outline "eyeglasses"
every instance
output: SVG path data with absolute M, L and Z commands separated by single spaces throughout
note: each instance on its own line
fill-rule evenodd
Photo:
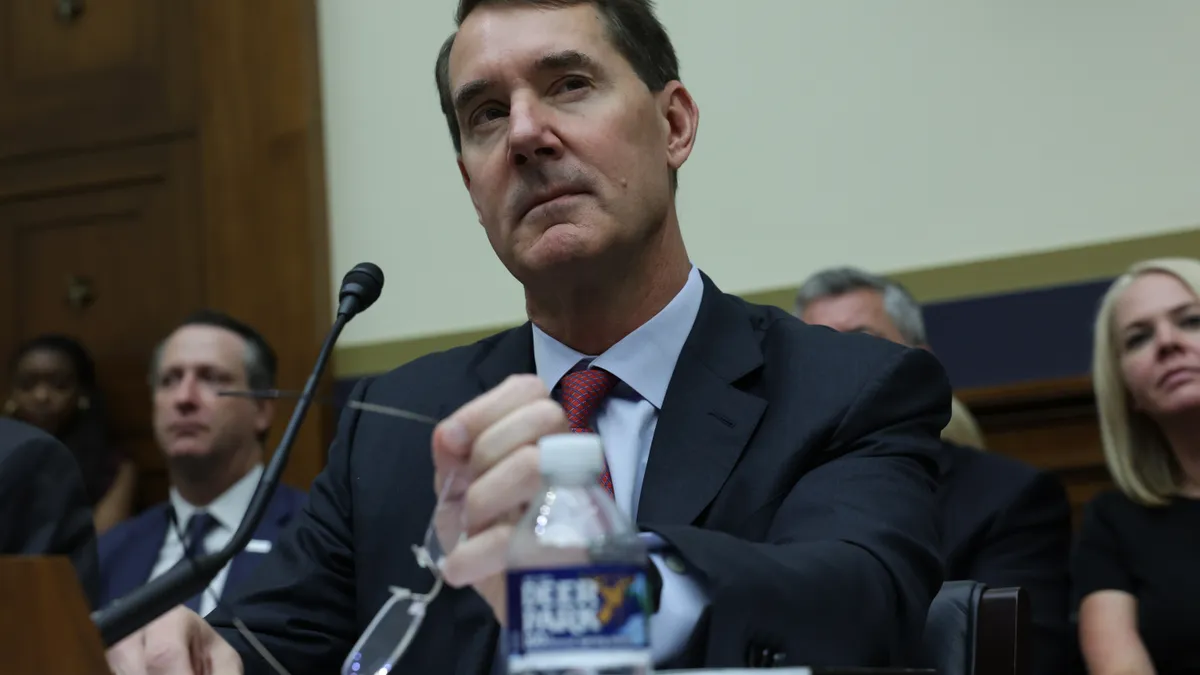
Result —
M 427 610 L 444 586 L 440 566 L 445 557 L 463 537 L 462 516 L 462 497 L 447 499 L 455 480 L 453 473 L 444 484 L 421 546 L 414 545 L 412 549 L 418 565 L 430 571 L 434 579 L 432 589 L 426 593 L 416 593 L 406 588 L 390 587 L 391 596 L 376 614 L 348 655 L 341 670 L 342 675 L 387 675 L 404 654 L 420 629 Z M 444 531 L 450 533 L 448 550 L 444 550 L 437 534 L 438 525 L 442 525 Z
M 379 610 L 348 654 L 340 671 L 342 675 L 385 675 L 393 669 L 417 635 L 428 608 L 442 590 L 444 583 L 440 567 L 444 559 L 465 536 L 463 521 L 464 491 L 455 474 L 451 474 L 442 486 L 422 543 L 411 547 L 417 564 L 430 572 L 434 580 L 429 591 L 422 593 L 399 587 L 390 587 L 391 596 Z M 427 424 L 436 424 L 441 420 L 411 411 L 359 401 L 348 401 L 347 407 L 369 413 L 391 416 Z M 280 675 L 288 673 L 232 612 L 228 612 L 240 633 Z M 223 391 L 218 395 L 254 398 L 290 398 L 294 392 L 275 390 L 256 391 Z M 438 531 L 448 534 L 446 546 L 439 540 Z

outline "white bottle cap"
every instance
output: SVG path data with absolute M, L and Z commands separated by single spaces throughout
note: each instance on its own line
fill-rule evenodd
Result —
M 582 475 L 602 473 L 604 466 L 604 455 L 603 448 L 599 435 L 592 433 L 562 433 L 543 437 L 538 441 L 541 474 L 549 476 L 560 475 Z

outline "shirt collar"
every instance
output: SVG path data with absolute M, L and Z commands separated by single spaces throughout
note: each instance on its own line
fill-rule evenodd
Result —
M 176 519 L 180 528 L 186 528 L 191 516 L 201 510 L 208 512 L 221 526 L 232 531 L 238 529 L 256 489 L 263 472 L 263 466 L 259 464 L 209 504 L 205 507 L 196 506 L 186 501 L 173 486 L 170 490 L 169 498 L 176 515 Z
M 532 326 L 534 359 L 538 376 L 549 390 L 553 391 L 561 378 L 583 361 L 612 373 L 656 408 L 660 410 L 679 355 L 696 319 L 703 296 L 703 284 L 698 269 L 693 265 L 683 288 L 659 313 L 603 353 L 594 357 L 577 352 L 551 337 L 536 326 Z

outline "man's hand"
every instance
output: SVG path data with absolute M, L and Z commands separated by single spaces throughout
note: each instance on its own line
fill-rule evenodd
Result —
M 542 436 L 570 431 L 563 407 L 552 400 L 541 381 L 535 375 L 516 375 L 468 403 L 440 423 L 433 433 L 434 489 L 440 494 L 447 478 L 455 477 L 445 499 L 463 503 L 458 526 L 438 518 L 438 538 L 447 554 L 442 569 L 446 583 L 456 587 L 471 585 L 487 600 L 502 625 L 505 618 L 505 594 L 504 575 L 508 545 L 515 525 L 536 493 L 541 482 L 537 442 Z M 458 532 L 465 534 L 467 539 L 456 542 Z
M 116 675 L 242 675 L 243 667 L 240 657 L 234 649 L 218 635 L 206 621 L 193 611 L 181 605 L 176 607 L 112 647 L 107 652 L 108 665 Z

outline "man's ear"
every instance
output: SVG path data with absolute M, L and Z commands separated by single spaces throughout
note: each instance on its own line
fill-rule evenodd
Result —
M 271 426 L 274 414 L 274 406 L 273 401 L 266 399 L 257 399 L 256 401 L 258 408 L 255 418 L 255 429 L 260 434 L 266 432 Z
M 685 163 L 691 152 L 698 132 L 699 110 L 695 101 L 684 85 L 677 81 L 669 82 L 660 94 L 661 112 L 667 132 L 667 158 L 670 168 L 677 170 Z

